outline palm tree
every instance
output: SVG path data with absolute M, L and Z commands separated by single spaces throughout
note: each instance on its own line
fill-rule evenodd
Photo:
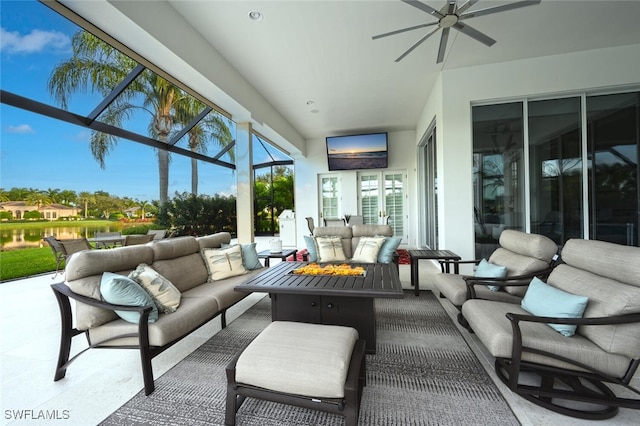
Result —
M 91 202 L 95 202 L 95 197 L 89 192 L 83 191 L 85 192 L 80 192 L 79 197 L 80 201 L 84 204 L 84 218 L 87 219 L 88 215 L 88 204 Z
M 59 195 L 60 195 L 60 202 L 65 205 L 69 205 L 73 204 L 76 200 L 77 196 L 75 192 L 76 191 L 68 190 L 62 190 Z
M 72 58 L 63 61 L 53 70 L 48 83 L 50 93 L 62 107 L 66 109 L 71 95 L 76 92 L 95 91 L 106 97 L 138 64 L 132 59 L 88 32 L 81 30 L 72 37 Z M 160 141 L 166 143 L 174 125 L 174 114 L 180 103 L 185 101 L 185 92 L 161 77 L 145 69 L 111 104 L 100 116 L 100 121 L 121 128 L 124 120 L 130 118 L 135 109 L 149 113 L 151 117 L 149 127 L 150 133 Z M 90 142 L 92 154 L 103 169 L 105 166 L 105 157 L 118 141 L 116 136 L 92 130 Z M 159 202 L 161 206 L 165 204 L 168 196 L 169 154 L 167 150 L 158 149 L 159 169 Z
M 51 203 L 59 203 L 60 201 L 60 196 L 61 192 L 60 189 L 55 188 L 57 189 L 48 188 L 45 192 L 45 193 L 48 197 Z
M 38 191 L 32 193 L 28 195 L 25 201 L 29 204 L 36 205 L 38 211 L 44 206 L 51 204 L 52 200 L 44 191 Z
M 210 141 L 214 141 L 220 148 L 224 148 L 233 142 L 232 136 L 229 128 L 231 123 L 226 118 L 214 111 L 211 111 L 193 127 L 188 131 L 188 146 L 191 151 L 206 154 L 208 150 L 208 145 Z M 189 96 L 176 112 L 175 121 L 185 126 L 190 124 L 194 118 L 204 110 L 206 106 L 198 100 Z M 191 165 L 192 195 L 198 195 L 198 164 L 197 159 L 191 157 Z M 232 163 L 235 159 L 233 149 L 229 151 Z

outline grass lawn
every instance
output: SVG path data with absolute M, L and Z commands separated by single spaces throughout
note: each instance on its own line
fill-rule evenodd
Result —
M 56 267 L 54 256 L 51 249 L 48 245 L 41 248 L 29 248 L 14 250 L 0 251 L 0 281 L 26 277 L 48 272 L 54 272 Z M 55 226 L 56 227 L 90 226 L 95 227 L 99 226 L 112 225 L 114 221 L 98 220 L 89 220 L 87 221 L 80 221 L 26 222 L 0 223 L 0 230 L 16 228 L 33 229 Z M 159 227 L 151 223 L 131 223 L 122 225 L 122 234 L 146 234 L 149 229 L 159 229 Z
M 42 273 L 55 271 L 56 264 L 51 247 L 44 247 L 42 248 L 31 248 L 18 250 L 4 251 L 0 251 L 0 281 L 25 277 Z

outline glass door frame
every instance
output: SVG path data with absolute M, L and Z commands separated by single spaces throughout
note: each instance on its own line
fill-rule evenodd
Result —
M 418 191 L 419 203 L 418 207 L 420 220 L 419 218 L 417 225 L 418 229 L 417 245 L 420 247 L 428 247 L 434 250 L 438 250 L 438 218 L 437 163 L 436 124 L 434 119 L 423 136 L 418 146 L 418 180 L 421 184 L 418 185 Z
M 390 175 L 398 175 L 402 176 L 402 228 L 401 235 L 402 239 L 401 243 L 407 244 L 409 239 L 407 229 L 407 210 L 408 190 L 407 186 L 408 180 L 408 175 L 406 170 L 365 170 L 357 172 L 358 200 L 358 208 L 359 214 L 363 214 L 363 204 L 361 176 L 377 176 L 378 196 L 378 215 L 379 219 L 387 215 L 388 207 L 386 204 L 386 177 Z M 394 231 L 395 236 L 399 236 L 397 232 Z

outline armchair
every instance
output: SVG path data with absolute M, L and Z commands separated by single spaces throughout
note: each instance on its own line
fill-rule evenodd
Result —
M 477 298 L 514 303 L 520 303 L 522 297 L 526 291 L 526 287 L 534 276 L 544 278 L 550 273 L 557 256 L 558 247 L 552 240 L 542 235 L 530 234 L 514 230 L 504 230 L 501 234 L 499 240 L 500 246 L 491 255 L 488 260 L 492 264 L 505 266 L 507 270 L 506 277 L 501 278 L 473 276 L 457 274 L 441 273 L 434 276 L 434 285 L 442 297 L 446 297 L 459 310 L 465 301 L 472 298 Z M 451 263 L 455 265 L 474 264 L 479 264 L 481 260 L 464 260 L 460 261 L 442 261 L 441 264 Z M 460 321 L 464 325 L 464 318 L 459 317 Z M 493 287 L 497 291 L 492 291 L 489 286 Z
M 562 414 L 579 418 L 595 420 L 607 419 L 616 415 L 621 407 L 640 409 L 640 391 L 629 385 L 640 364 L 640 248 L 598 241 L 571 239 L 564 246 L 562 252 L 563 263 L 555 267 L 548 277 L 546 286 L 562 297 L 538 300 L 544 308 L 561 300 L 556 315 L 536 316 L 523 308 L 535 306 L 528 302 L 520 306 L 509 303 L 476 299 L 466 301 L 462 307 L 462 313 L 480 341 L 495 358 L 496 374 L 512 391 L 533 403 Z M 559 312 L 568 312 L 567 299 L 587 297 L 586 309 L 583 314 L 568 318 Z M 566 337 L 555 330 L 558 324 L 577 326 L 574 336 Z M 613 383 L 626 389 L 634 398 L 617 396 L 606 383 Z M 525 298 L 531 300 L 528 292 Z
M 66 268 L 66 262 L 71 255 L 79 251 L 91 249 L 91 246 L 86 238 L 67 240 L 58 240 L 53 236 L 49 236 L 44 238 L 51 248 L 55 258 L 56 264 L 56 270 L 52 279 L 56 277 L 61 268 L 62 263 L 64 262 Z M 61 271 L 65 271 L 63 267 Z

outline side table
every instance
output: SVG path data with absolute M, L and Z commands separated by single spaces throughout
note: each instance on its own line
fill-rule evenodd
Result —
M 461 260 L 461 257 L 454 253 L 448 250 L 408 250 L 411 266 L 411 285 L 414 286 L 414 292 L 415 296 L 419 296 L 419 275 L 418 270 L 419 260 L 423 259 L 438 260 Z M 459 274 L 459 266 L 456 262 L 454 266 L 454 273 Z M 450 273 L 450 267 L 448 263 L 445 263 L 445 272 Z
M 284 249 L 280 252 L 272 252 L 268 250 L 259 251 L 258 256 L 260 259 L 264 259 L 265 263 L 265 267 L 270 267 L 270 258 L 276 259 L 280 259 L 286 261 L 287 257 L 293 255 L 294 261 L 296 261 L 297 249 Z

